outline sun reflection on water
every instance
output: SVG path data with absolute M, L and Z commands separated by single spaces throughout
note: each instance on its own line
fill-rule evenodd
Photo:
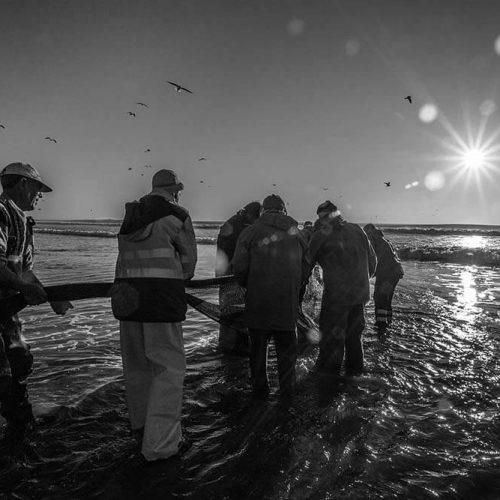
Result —
M 485 238 L 483 236 L 477 235 L 470 235 L 472 236 L 467 236 L 461 239 L 461 245 L 465 248 L 484 248 L 487 246 L 487 242 Z
M 461 287 L 458 291 L 457 296 L 457 301 L 467 308 L 473 307 L 477 301 L 477 291 L 473 273 L 467 270 L 461 272 Z

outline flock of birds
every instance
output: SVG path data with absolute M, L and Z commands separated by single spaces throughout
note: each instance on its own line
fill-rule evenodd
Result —
M 177 83 L 171 81 L 167 81 L 168 84 L 172 85 L 177 93 L 186 92 L 190 94 L 194 94 L 194 92 L 183 86 Z M 44 139 L 50 142 L 56 143 L 59 141 L 47 135 Z M 142 107 L 149 108 L 148 104 L 141 102 L 136 102 L 136 104 Z M 131 111 L 126 112 L 130 117 L 135 118 L 137 113 Z M 403 98 L 411 104 L 412 102 L 412 97 L 409 95 Z M 385 181 L 384 183 L 386 187 L 391 187 L 391 181 Z M 205 157 L 200 157 L 197 161 L 206 161 L 209 160 Z M 151 153 L 151 149 L 149 147 L 143 152 L 147 153 Z M 0 128 L 5 130 L 6 128 L 4 124 L 0 124 Z M 323 191 L 328 191 L 329 187 L 322 187 Z M 144 168 L 152 168 L 152 165 L 145 165 Z M 134 169 L 130 166 L 127 171 L 131 171 Z M 272 183 L 273 187 L 277 187 L 277 183 Z M 205 182 L 201 179 L 200 183 L 202 184 Z M 141 173 L 141 177 L 145 174 Z

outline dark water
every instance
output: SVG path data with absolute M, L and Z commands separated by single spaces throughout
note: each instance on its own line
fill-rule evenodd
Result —
M 291 409 L 280 408 L 275 396 L 266 404 L 254 404 L 249 397 L 248 362 L 244 358 L 224 357 L 217 352 L 217 325 L 192 310 L 184 326 L 188 365 L 183 413 L 184 429 L 193 444 L 183 457 L 160 466 L 144 467 L 137 458 L 134 442 L 130 439 L 122 378 L 117 325 L 106 300 L 78 301 L 72 314 L 59 319 L 44 305 L 24 312 L 25 331 L 37 361 L 29 385 L 34 407 L 40 422 L 30 446 L 15 461 L 3 460 L 0 476 L 1 498 L 41 499 L 76 498 L 324 499 L 405 498 L 500 498 L 500 273 L 498 268 L 408 261 L 395 297 L 395 322 L 388 334 L 381 337 L 371 328 L 374 307 L 368 305 L 365 338 L 366 375 L 334 385 L 320 385 L 312 372 L 317 350 L 313 346 L 301 354 L 298 364 L 298 395 Z M 39 270 L 45 282 L 110 279 L 115 256 L 114 239 L 98 239 L 91 244 L 76 238 L 39 236 Z M 213 247 L 200 246 L 199 277 L 213 274 Z M 277 388 L 275 359 L 271 359 L 272 385 Z M 204 293 L 215 300 L 214 290 Z

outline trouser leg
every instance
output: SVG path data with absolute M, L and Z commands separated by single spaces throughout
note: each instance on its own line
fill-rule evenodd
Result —
M 143 323 L 144 332 L 145 352 L 150 364 L 152 375 L 152 381 L 148 397 L 147 412 L 142 449 L 142 453 L 148 461 L 167 458 L 178 453 L 182 436 L 181 423 L 183 388 L 186 369 L 186 365 L 182 329 L 182 324 L 178 323 Z
M 262 330 L 256 330 L 250 329 L 249 331 L 251 344 L 250 361 L 250 367 L 252 384 L 254 396 L 264 398 L 268 396 L 269 392 L 269 383 L 267 373 L 268 343 L 270 335 L 268 331 Z
M 364 364 L 364 358 L 362 340 L 362 334 L 365 326 L 364 309 L 363 304 L 359 305 L 351 306 L 348 318 L 347 332 L 345 344 L 346 351 L 345 354 L 345 363 L 346 375 L 358 375 L 362 373 Z
M 318 369 L 331 375 L 339 375 L 344 355 L 348 312 L 347 306 L 344 308 L 335 310 L 329 314 L 329 320 L 321 329 L 320 350 L 318 360 Z
M 273 336 L 275 344 L 277 357 L 278 371 L 280 387 L 280 394 L 285 397 L 292 395 L 295 386 L 296 378 L 296 372 L 295 368 L 297 355 L 297 335 L 295 330 L 293 331 L 277 331 L 273 332 Z
M 390 303 L 390 296 L 392 288 L 391 282 L 386 279 L 381 279 L 377 278 L 374 292 L 375 314 L 375 322 L 376 326 L 383 328 L 388 326 Z
M 127 401 L 131 426 L 132 430 L 137 430 L 144 427 L 146 419 L 146 413 L 149 393 L 152 380 L 151 368 L 145 352 L 143 324 L 138 322 L 121 321 L 120 324 L 120 341 Z
M 388 312 L 388 324 L 389 326 L 392 322 L 392 318 L 393 314 L 392 309 L 392 302 L 395 290 L 396 287 L 400 279 L 401 278 L 397 278 L 391 281 L 391 283 L 392 288 L 389 292 L 388 300 L 388 304 L 387 308 Z
M 0 328 L 2 339 L 2 353 L 0 356 L 0 368 L 3 373 L 4 388 L 1 407 L 1 414 L 9 423 L 26 424 L 33 420 L 32 408 L 28 398 L 27 383 L 27 377 L 32 372 L 33 366 L 33 357 L 30 352 L 30 347 L 24 340 L 21 333 L 21 324 L 17 316 L 15 316 L 7 320 L 2 321 Z M 9 375 L 10 370 L 10 384 L 8 383 Z

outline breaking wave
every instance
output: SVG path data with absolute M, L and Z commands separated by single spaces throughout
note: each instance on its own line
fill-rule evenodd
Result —
M 78 236 L 88 237 L 107 238 L 117 238 L 117 232 L 111 231 L 88 230 L 72 229 L 41 228 L 36 227 L 35 230 L 36 233 L 53 234 L 57 235 Z M 200 237 L 196 239 L 198 244 L 216 244 L 216 238 L 212 237 Z
M 403 260 L 430 261 L 434 261 L 446 263 L 455 263 L 472 265 L 495 266 L 500 266 L 500 249 L 476 249 L 457 247 L 427 247 L 423 248 L 409 247 L 398 248 L 398 255 Z
M 469 226 L 463 227 L 431 227 L 427 226 L 423 227 L 414 226 L 392 227 L 387 227 L 381 226 L 384 233 L 399 234 L 414 234 L 432 236 L 477 236 L 500 237 L 500 228 L 497 226 L 488 226 L 482 227 L 478 226 L 474 227 Z

